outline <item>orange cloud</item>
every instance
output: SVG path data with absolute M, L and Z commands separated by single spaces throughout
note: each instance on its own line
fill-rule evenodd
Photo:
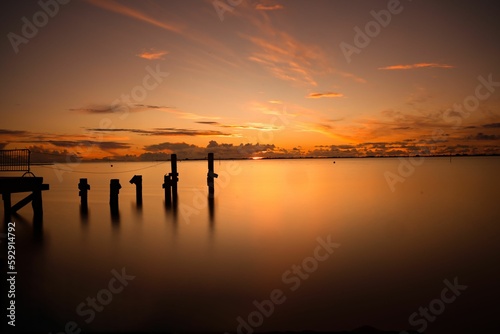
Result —
M 280 10 L 284 8 L 284 6 L 279 4 L 273 5 L 271 5 L 257 4 L 255 8 L 255 9 L 259 10 L 268 11 Z
M 336 98 L 345 96 L 341 93 L 331 92 L 327 92 L 325 93 L 311 93 L 306 97 L 309 98 Z
M 454 66 L 446 64 L 432 63 L 415 63 L 417 64 L 401 65 L 395 65 L 384 67 L 377 68 L 380 70 L 406 70 L 422 68 L 437 68 L 448 69 L 455 68 Z
M 273 31 L 269 40 L 266 38 L 243 36 L 255 45 L 259 49 L 247 58 L 262 65 L 277 78 L 287 81 L 295 82 L 307 85 L 316 86 L 317 84 L 313 75 L 320 72 L 313 64 L 320 66 L 326 63 L 325 57 L 319 48 L 302 43 L 286 33 L 277 31 Z
M 164 58 L 163 56 L 167 55 L 170 52 L 166 51 L 160 51 L 153 50 L 149 51 L 145 51 L 137 55 L 138 57 L 149 60 L 163 60 Z

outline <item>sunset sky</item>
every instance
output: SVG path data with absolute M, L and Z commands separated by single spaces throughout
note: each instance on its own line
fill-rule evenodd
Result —
M 71 153 L 85 159 L 133 155 L 141 159 L 162 157 L 162 154 L 178 153 L 179 158 L 206 156 L 208 150 L 226 157 L 260 156 L 346 156 L 467 153 L 471 154 L 500 153 L 500 6 L 493 1 L 409 0 L 396 1 L 298 0 L 293 1 L 263 0 L 166 0 L 162 1 L 74 0 L 43 0 L 39 1 L 6 1 L 2 7 L 1 30 L 0 149 L 26 148 L 46 154 L 48 160 Z

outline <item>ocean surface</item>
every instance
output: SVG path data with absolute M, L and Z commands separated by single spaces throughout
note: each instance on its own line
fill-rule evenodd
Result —
M 170 162 L 113 163 L 82 163 L 32 167 L 33 172 L 51 186 L 43 194 L 44 219 L 42 228 L 34 228 L 32 206 L 27 206 L 11 219 L 16 226 L 16 329 L 68 333 L 78 329 L 85 331 L 255 332 L 312 330 L 319 331 L 351 330 L 364 326 L 396 331 L 413 329 L 433 333 L 478 333 L 494 327 L 500 313 L 500 271 L 500 157 L 456 157 L 415 159 L 335 159 L 215 161 L 215 171 L 218 175 L 213 205 L 207 201 L 207 161 L 179 161 L 178 205 L 168 208 L 164 202 L 163 175 L 170 172 Z M 110 179 L 120 179 L 119 215 L 112 215 L 108 204 Z M 87 178 L 91 188 L 88 194 L 88 213 L 80 211 L 79 178 Z M 143 175 L 143 205 L 137 205 L 134 185 L 128 182 L 135 175 Z M 2 246 L 2 269 L 5 273 L 6 248 Z

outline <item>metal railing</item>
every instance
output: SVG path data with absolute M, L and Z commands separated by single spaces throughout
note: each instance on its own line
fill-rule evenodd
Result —
M 30 155 L 31 153 L 29 149 L 14 149 L 10 150 L 0 150 L 0 171 L 22 171 L 26 173 L 31 173 L 30 168 Z

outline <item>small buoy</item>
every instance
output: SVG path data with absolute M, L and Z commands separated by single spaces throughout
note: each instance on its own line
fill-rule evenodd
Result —
M 337 162 L 333 161 L 333 165 L 334 164 Z
M 112 167 L 113 167 L 112 163 L 111 166 Z

